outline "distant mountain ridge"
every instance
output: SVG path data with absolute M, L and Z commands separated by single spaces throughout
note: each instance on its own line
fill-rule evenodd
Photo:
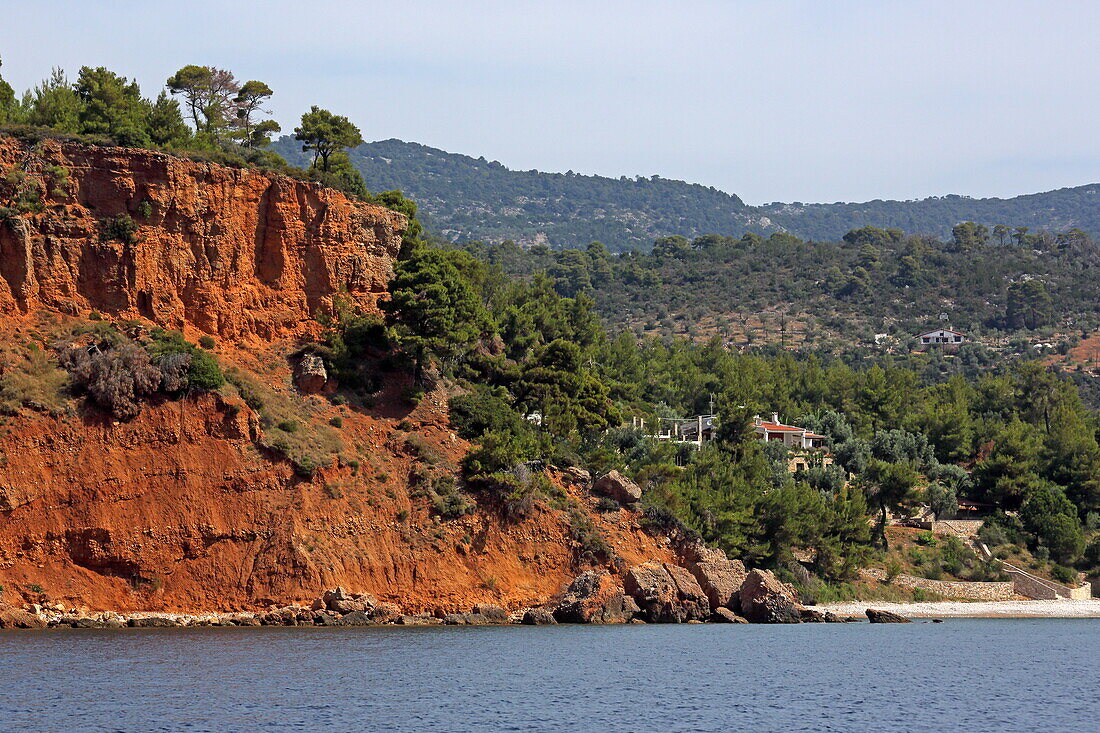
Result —
M 711 187 L 656 176 L 628 178 L 511 170 L 498 162 L 445 151 L 419 144 L 392 139 L 364 144 L 350 151 L 350 157 L 371 191 L 401 189 L 418 203 L 429 231 L 452 241 L 478 239 L 495 243 L 509 238 L 525 245 L 545 244 L 553 248 L 580 247 L 592 241 L 602 241 L 610 250 L 649 249 L 656 238 L 677 234 L 690 237 L 713 233 L 739 235 L 747 231 L 762 233 L 785 230 L 805 239 L 836 240 L 849 230 L 868 224 L 883 227 L 896 227 L 908 232 L 949 236 L 952 225 L 964 221 L 1060 231 L 1075 227 L 1100 233 L 1100 183 L 1003 199 L 978 199 L 954 195 L 911 201 L 876 200 L 860 203 L 746 205 L 739 197 Z M 308 165 L 308 158 L 293 139 L 283 136 L 273 148 L 294 164 Z

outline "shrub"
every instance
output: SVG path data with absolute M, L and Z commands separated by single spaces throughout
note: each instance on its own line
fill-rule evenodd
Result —
M 329 421 L 330 425 L 336 428 L 343 428 L 343 420 L 341 416 L 333 416 Z
M 578 509 L 574 507 L 570 512 L 569 518 L 570 522 L 569 531 L 570 536 L 578 545 L 579 560 L 589 562 L 596 562 L 609 559 L 612 553 L 611 548 L 602 534 L 587 515 Z
M 608 497 L 602 497 L 597 501 L 596 510 L 603 513 L 608 512 L 617 511 L 620 509 L 620 505 L 614 500 Z
M 443 461 L 442 455 L 419 435 L 413 434 L 408 434 L 405 439 L 406 445 L 410 447 L 418 459 L 429 464 L 437 464 Z
M 294 433 L 298 431 L 299 426 L 297 422 L 293 420 L 283 420 L 276 424 L 276 428 L 287 433 Z
M 136 212 L 138 216 L 144 219 L 148 219 L 152 216 L 153 210 L 152 204 L 148 199 L 144 199 L 136 206 Z M 211 347 L 204 347 L 205 348 L 213 348 Z
M 105 218 L 100 220 L 100 237 L 102 242 L 117 240 L 131 245 L 137 242 L 136 232 L 138 225 L 129 214 L 121 214 L 114 217 Z
M 885 582 L 892 583 L 901 573 L 902 568 L 900 563 L 895 559 L 890 559 L 885 566 Z
M 67 409 L 64 390 L 68 382 L 68 375 L 59 368 L 47 352 L 33 343 L 21 352 L 13 351 L 0 351 L 0 414 L 15 414 L 23 407 L 59 416 Z
M 932 532 L 925 531 L 920 533 L 916 536 L 914 541 L 919 545 L 929 547 L 934 547 L 938 544 L 938 540 Z
M 199 338 L 199 346 L 204 349 L 208 350 L 212 350 L 216 348 L 216 343 L 214 338 L 207 334 L 205 334 Z
M 97 404 L 109 410 L 119 419 L 130 419 L 140 414 L 140 399 L 159 391 L 163 374 L 152 362 L 147 351 L 128 341 L 122 341 L 114 345 L 72 346 L 61 352 L 61 363 L 70 374 L 75 384 L 83 387 Z
M 1076 586 L 1078 579 L 1078 575 L 1076 571 L 1068 567 L 1061 565 L 1055 565 L 1052 570 L 1051 574 L 1054 580 L 1060 583 L 1067 585 Z

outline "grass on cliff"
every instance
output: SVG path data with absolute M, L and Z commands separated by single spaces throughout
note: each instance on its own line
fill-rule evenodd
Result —
M 8 346 L 0 348 L 0 414 L 16 414 L 24 407 L 56 416 L 66 413 L 70 407 L 66 391 L 69 379 L 65 371 L 61 369 L 49 353 L 38 345 L 31 343 L 22 347 Z
M 291 461 L 300 474 L 310 477 L 319 469 L 331 465 L 346 447 L 337 429 L 330 425 L 318 406 L 309 399 L 276 390 L 236 368 L 231 368 L 225 373 L 228 383 L 225 389 L 235 391 L 247 405 L 257 412 L 263 432 L 261 444 L 283 455 Z

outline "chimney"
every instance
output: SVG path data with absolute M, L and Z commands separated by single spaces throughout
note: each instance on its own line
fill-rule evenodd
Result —
M 773 412 L 771 416 L 772 420 L 773 423 L 777 424 L 781 424 L 779 418 L 779 416 L 777 412 Z

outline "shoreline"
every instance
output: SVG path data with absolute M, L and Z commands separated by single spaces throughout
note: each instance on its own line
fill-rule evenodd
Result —
M 907 603 L 866 601 L 851 601 L 823 604 L 812 607 L 817 610 L 828 611 L 845 616 L 858 616 L 863 614 L 867 608 L 889 611 L 903 616 L 915 618 L 1046 618 L 1057 619 L 1080 618 L 1100 618 L 1100 599 L 1082 600 L 1059 599 L 1053 600 L 983 601 L 972 602 L 958 601 L 913 602 Z

